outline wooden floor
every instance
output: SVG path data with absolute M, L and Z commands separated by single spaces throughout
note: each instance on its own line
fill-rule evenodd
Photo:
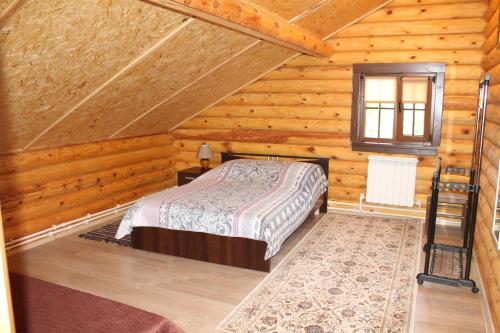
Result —
M 214 332 L 216 327 L 224 318 L 266 275 L 265 273 L 200 262 L 157 254 L 79 238 L 79 232 L 9 257 L 10 270 L 87 292 L 120 302 L 164 316 L 174 321 L 189 333 Z M 418 289 L 414 332 L 442 332 L 486 332 L 479 295 L 473 295 L 470 290 L 436 285 L 426 283 Z M 273 259 L 272 265 L 276 265 L 294 246 L 319 219 L 315 218 L 307 222 L 284 244 L 284 248 Z M 439 237 L 448 241 L 457 240 L 458 228 L 439 227 Z
M 460 332 L 474 333 L 487 332 L 481 301 L 482 289 L 479 294 L 473 294 L 469 288 L 460 288 L 445 286 L 429 283 L 424 283 L 424 285 L 418 287 L 417 298 L 415 324 L 415 332 L 457 333 Z M 454 245 L 461 245 L 461 232 L 459 227 L 442 226 L 438 225 L 436 235 L 436 242 Z M 480 279 L 477 273 L 477 268 L 474 264 L 471 276 L 478 284 Z M 421 270 L 423 270 L 424 262 L 424 255 L 422 252 L 421 261 Z

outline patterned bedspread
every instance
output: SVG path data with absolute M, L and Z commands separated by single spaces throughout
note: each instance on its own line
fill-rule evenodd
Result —
M 320 166 L 314 164 L 299 162 L 286 162 L 238 159 L 225 163 L 199 177 L 190 183 L 180 187 L 171 188 L 142 199 L 129 209 L 121 223 L 115 237 L 121 238 L 132 232 L 133 227 L 145 226 L 207 233 L 225 236 L 241 237 L 264 241 L 268 244 L 265 259 L 269 259 L 278 252 L 283 242 L 303 223 L 319 196 L 325 191 L 328 184 L 326 177 Z

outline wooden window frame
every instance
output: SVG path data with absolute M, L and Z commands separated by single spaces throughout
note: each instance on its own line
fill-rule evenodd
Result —
M 353 151 L 359 151 L 406 154 L 425 155 L 436 155 L 441 141 L 441 129 L 444 91 L 445 63 L 389 63 L 385 64 L 353 64 L 353 85 L 351 127 L 351 143 Z M 424 127 L 424 140 L 419 140 L 415 137 L 406 137 L 398 136 L 398 133 L 402 133 L 402 122 L 403 106 L 401 101 L 396 101 L 394 112 L 394 139 L 365 138 L 364 133 L 365 116 L 364 85 L 362 81 L 365 76 L 393 76 L 404 77 L 426 76 L 434 78 L 430 81 L 429 89 L 429 101 L 426 105 L 426 117 L 425 121 L 429 126 Z M 398 90 L 402 89 L 402 84 L 398 83 Z M 398 91 L 398 96 L 401 96 L 401 91 Z

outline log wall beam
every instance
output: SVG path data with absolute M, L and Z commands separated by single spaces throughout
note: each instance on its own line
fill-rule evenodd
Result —
M 328 57 L 332 55 L 333 49 L 329 43 L 324 41 L 316 34 L 308 30 L 292 24 L 282 17 L 264 8 L 244 0 L 140 0 L 155 6 L 198 18 L 208 22 L 264 40 L 277 45 L 303 53 L 319 57 Z
M 61 223 L 122 204 L 175 185 L 176 181 L 176 150 L 173 145 L 175 139 L 169 135 L 154 136 L 117 140 L 53 149 L 47 149 L 15 155 L 0 155 L 0 200 L 2 204 L 5 236 L 7 240 L 17 239 Z

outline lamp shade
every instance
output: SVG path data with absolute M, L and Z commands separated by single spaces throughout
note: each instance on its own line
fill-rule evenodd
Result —
M 209 159 L 213 157 L 213 153 L 208 144 L 201 144 L 199 148 L 198 153 L 197 155 L 199 159 Z

